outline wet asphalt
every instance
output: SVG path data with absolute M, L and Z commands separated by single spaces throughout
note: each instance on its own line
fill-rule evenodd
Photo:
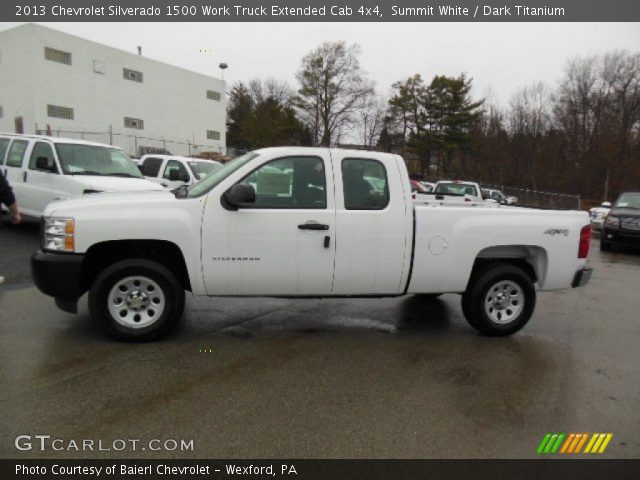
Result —
M 33 288 L 28 271 L 28 255 L 38 247 L 36 222 L 0 230 L 0 274 L 8 277 L 0 293 L 0 458 L 123 458 L 532 458 L 545 432 L 613 432 L 613 438 L 602 458 L 640 458 L 640 252 L 600 253 L 594 239 L 589 259 L 595 273 L 586 288 L 539 294 L 536 315 L 522 331 L 509 338 L 486 338 L 477 334 L 463 319 L 457 295 L 446 295 L 429 303 L 412 296 L 389 299 L 321 300 L 188 298 L 185 318 L 177 332 L 159 342 L 143 344 L 118 343 L 104 336 L 89 319 L 84 298 L 78 316 L 56 310 L 53 300 Z M 107 446 L 116 439 L 194 439 L 193 452 L 112 451 L 17 451 L 13 441 L 19 434 L 46 434 L 66 440 L 101 439 Z

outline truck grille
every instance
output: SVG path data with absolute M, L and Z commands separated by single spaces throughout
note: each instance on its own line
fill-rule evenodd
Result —
M 621 221 L 621 226 L 623 229 L 630 230 L 640 231 L 640 218 L 622 218 Z

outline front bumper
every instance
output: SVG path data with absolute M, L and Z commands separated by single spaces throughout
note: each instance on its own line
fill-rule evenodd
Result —
M 572 288 L 576 288 L 585 286 L 589 281 L 591 277 L 593 269 L 585 267 L 579 270 L 575 273 L 574 278 L 572 284 Z
M 57 305 L 64 310 L 69 311 L 69 305 L 74 304 L 85 293 L 81 283 L 82 269 L 84 254 L 55 253 L 39 251 L 32 255 L 31 260 L 31 267 L 32 277 L 35 284 L 42 293 L 56 298 Z M 68 308 L 64 308 L 65 304 Z

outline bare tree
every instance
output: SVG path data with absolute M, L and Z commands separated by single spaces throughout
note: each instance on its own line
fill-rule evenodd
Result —
M 508 121 L 509 130 L 512 137 L 512 143 L 516 143 L 514 151 L 517 157 L 515 162 L 520 164 L 521 170 L 528 173 L 533 189 L 537 188 L 538 184 L 537 180 L 541 153 L 541 148 L 544 137 L 551 127 L 553 104 L 553 94 L 548 85 L 542 82 L 536 82 L 530 86 L 519 89 L 511 100 Z
M 369 148 L 373 148 L 377 143 L 380 134 L 385 124 L 385 117 L 387 110 L 387 101 L 381 96 L 372 95 L 360 111 L 360 134 L 364 145 Z
M 311 126 L 315 145 L 331 146 L 335 141 L 336 137 L 341 135 L 357 121 L 357 113 L 366 103 L 373 91 L 373 85 L 361 67 L 358 58 L 361 49 L 357 44 L 349 45 L 342 41 L 337 42 L 325 42 L 304 57 L 297 75 L 297 79 L 300 85 L 298 92 L 297 105 L 304 114 L 307 122 Z

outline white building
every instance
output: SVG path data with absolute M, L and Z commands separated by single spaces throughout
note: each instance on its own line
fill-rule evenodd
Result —
M 177 156 L 207 151 L 224 152 L 226 123 L 225 84 L 222 80 L 167 64 L 34 24 L 27 24 L 0 32 L 0 132 L 49 133 L 58 136 L 80 138 L 120 146 L 133 156 L 154 149 L 164 149 Z

